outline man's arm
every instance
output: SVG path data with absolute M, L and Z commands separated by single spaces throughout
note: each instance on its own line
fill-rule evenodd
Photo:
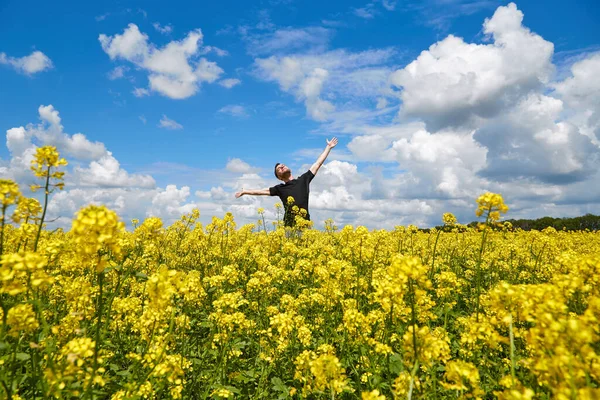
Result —
M 247 190 L 242 189 L 241 191 L 236 193 L 234 197 L 238 198 L 244 195 L 270 195 L 270 190 L 268 189 L 245 189 Z
M 326 139 L 327 145 L 325 149 L 321 154 L 315 163 L 311 166 L 310 171 L 315 175 L 321 166 L 328 156 L 331 150 L 332 149 L 337 145 L 338 141 L 339 140 L 335 137 L 331 139 L 331 141 Z

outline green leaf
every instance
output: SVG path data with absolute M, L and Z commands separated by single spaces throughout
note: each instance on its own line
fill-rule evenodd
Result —
M 273 384 L 273 390 L 280 392 L 287 393 L 289 393 L 289 389 L 283 382 L 280 378 L 276 377 L 275 377 L 271 379 L 271 383 Z
M 403 358 L 399 355 L 400 354 L 394 353 L 390 355 L 390 372 L 395 375 L 396 375 L 403 371 L 404 369 L 403 362 Z
M 148 276 L 144 273 L 139 271 L 135 273 L 135 277 L 139 278 L 140 280 L 144 281 L 148 279 Z
M 110 362 L 109 367 L 112 371 L 118 371 L 120 368 L 117 364 L 111 363 Z
M 232 392 L 237 394 L 241 394 L 241 392 L 238 388 L 231 386 L 224 386 L 224 388 Z
M 17 360 L 21 361 L 25 361 L 30 359 L 31 358 L 29 354 L 28 353 L 24 353 L 20 352 L 21 353 L 17 353 L 16 356 Z

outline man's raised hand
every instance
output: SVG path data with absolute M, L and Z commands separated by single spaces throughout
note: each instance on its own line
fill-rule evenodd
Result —
M 244 195 L 244 190 L 242 189 L 243 190 L 235 193 L 235 197 L 238 198 Z
M 338 143 L 338 139 L 335 137 L 334 137 L 330 140 L 326 139 L 327 145 L 330 149 L 334 148 L 337 144 Z

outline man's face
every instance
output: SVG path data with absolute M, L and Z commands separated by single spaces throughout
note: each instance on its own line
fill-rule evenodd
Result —
M 289 177 L 290 173 L 291 175 L 291 170 L 284 164 L 279 164 L 276 169 L 277 171 L 277 175 L 280 180 L 282 180 L 285 178 Z

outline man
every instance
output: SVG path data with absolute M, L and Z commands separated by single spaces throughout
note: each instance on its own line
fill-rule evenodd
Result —
M 284 183 L 266 189 L 252 190 L 243 190 L 235 194 L 236 198 L 246 195 L 262 195 L 279 196 L 283 204 L 285 210 L 284 221 L 284 226 L 293 226 L 295 222 L 295 216 L 292 208 L 297 205 L 299 209 L 306 209 L 306 214 L 305 219 L 310 220 L 310 215 L 308 212 L 309 188 L 310 183 L 325 160 L 331 151 L 337 145 L 338 141 L 335 137 L 330 140 L 326 140 L 327 144 L 325 149 L 311 168 L 299 177 L 294 178 L 290 169 L 285 164 L 277 163 L 274 170 L 275 176 Z M 288 197 L 292 197 L 294 201 L 293 204 L 288 204 Z

